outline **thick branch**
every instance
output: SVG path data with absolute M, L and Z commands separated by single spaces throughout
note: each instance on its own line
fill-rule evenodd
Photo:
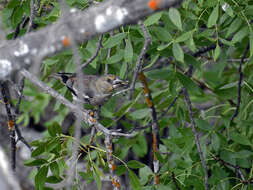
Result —
M 4 79 L 12 73 L 13 71 L 18 70 L 37 62 L 47 56 L 53 55 L 63 50 L 71 45 L 71 41 L 69 35 L 70 31 L 73 35 L 74 41 L 80 43 L 88 40 L 98 34 L 102 34 L 124 25 L 134 23 L 146 16 L 150 15 L 156 11 L 180 4 L 182 0 L 170 0 L 152 1 L 152 5 L 149 0 L 107 0 L 97 6 L 92 7 L 83 12 L 71 8 L 69 15 L 65 15 L 56 22 L 36 32 L 32 32 L 23 36 L 19 39 L 14 40 L 0 47 L 0 80 Z M 156 6 L 153 6 L 155 2 Z

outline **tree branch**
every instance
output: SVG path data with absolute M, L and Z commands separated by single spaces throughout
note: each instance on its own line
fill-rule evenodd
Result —
M 69 29 L 73 35 L 73 40 L 78 43 L 85 42 L 98 34 L 102 34 L 124 25 L 135 23 L 142 18 L 151 14 L 159 10 L 178 5 L 183 1 L 181 0 L 171 0 L 155 1 L 156 5 L 155 7 L 150 4 L 150 0 L 108 0 L 101 3 L 97 6 L 93 6 L 82 12 L 73 8 L 69 10 L 69 15 L 65 15 L 56 22 L 38 31 L 29 33 L 18 39 L 12 41 L 8 41 L 8 44 L 4 44 L 0 49 L 0 80 L 6 79 L 6 77 L 16 70 L 18 70 L 37 62 L 45 57 L 53 55 L 69 47 L 71 43 L 69 35 Z

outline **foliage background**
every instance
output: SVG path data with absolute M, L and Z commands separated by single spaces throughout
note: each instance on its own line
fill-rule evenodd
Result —
M 253 157 L 252 102 L 253 84 L 252 77 L 253 33 L 252 29 L 253 1 L 247 0 L 185 0 L 177 10 L 173 8 L 151 15 L 143 21 L 151 38 L 151 42 L 144 60 L 143 68 L 149 84 L 159 120 L 159 131 L 160 141 L 157 156 L 161 164 L 159 185 L 153 185 L 151 132 L 150 127 L 139 130 L 135 128 L 149 126 L 151 121 L 150 112 L 145 102 L 141 84 L 137 81 L 133 99 L 128 100 L 128 94 L 113 97 L 101 109 L 101 123 L 108 128 L 121 129 L 125 132 L 136 129 L 137 135 L 133 138 L 118 138 L 113 140 L 114 152 L 117 162 L 117 168 L 116 172 L 118 176 L 128 175 L 132 189 L 204 189 L 204 174 L 190 124 L 190 117 L 184 97 L 180 92 L 183 87 L 187 89 L 194 107 L 193 111 L 201 146 L 208 169 L 210 189 L 252 189 Z M 25 162 L 26 166 L 40 166 L 40 169 L 33 172 L 36 188 L 42 189 L 50 183 L 57 183 L 64 179 L 64 173 L 67 169 L 66 159 L 71 155 L 71 146 L 74 141 L 72 137 L 74 122 L 70 122 L 63 134 L 62 128 L 69 113 L 68 109 L 26 81 L 24 93 L 25 97 L 21 104 L 21 114 L 17 121 L 24 126 L 29 125 L 32 117 L 35 124 L 39 123 L 46 127 L 43 139 L 31 143 L 35 148 L 32 154 L 32 159 Z M 103 74 L 106 63 L 109 69 L 109 73 L 115 74 L 126 80 L 131 80 L 136 61 L 144 43 L 143 31 L 137 25 L 121 27 L 117 30 L 113 31 L 113 35 L 105 34 L 102 41 L 102 46 L 96 59 L 82 71 L 87 74 Z M 83 122 L 82 153 L 80 159 L 86 163 L 86 169 L 78 171 L 78 177 L 75 182 L 77 190 L 83 182 L 88 183 L 95 179 L 99 189 L 101 185 L 101 179 L 109 170 L 105 157 L 103 135 L 97 133 L 94 147 L 87 148 L 91 131 Z M 49 76 L 57 71 L 75 72 L 71 49 L 44 60 L 41 69 L 41 79 L 71 100 L 71 95 L 58 81 L 52 80 Z M 9 39 L 13 39 L 14 32 L 24 17 L 30 14 L 30 4 L 28 0 L 20 1 L 13 0 L 1 7 L 3 27 L 7 33 Z M 37 14 L 34 23 L 35 31 L 54 22 L 61 16 L 61 10 L 57 1 L 44 0 L 37 3 Z M 98 39 L 96 38 L 80 45 L 79 52 L 84 63 L 95 53 Z M 240 88 L 238 88 L 240 62 L 242 63 L 243 81 L 241 85 L 241 97 L 239 113 L 232 122 L 232 116 L 239 105 L 237 101 Z M 85 10 L 89 5 L 87 0 L 67 0 L 69 6 Z M 245 60 L 241 60 L 243 53 L 249 44 L 249 49 Z M 193 73 L 191 77 L 186 74 L 189 67 L 193 67 Z M 19 31 L 19 37 L 27 31 L 25 26 Z M 242 172 L 245 179 L 242 179 L 234 165 Z M 177 98 L 175 103 L 168 111 L 168 107 Z M 109 48 L 111 52 L 108 58 Z

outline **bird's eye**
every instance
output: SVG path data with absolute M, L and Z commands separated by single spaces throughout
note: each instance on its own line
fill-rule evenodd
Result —
M 110 78 L 109 78 L 107 78 L 107 82 L 109 82 L 110 84 L 111 80 Z

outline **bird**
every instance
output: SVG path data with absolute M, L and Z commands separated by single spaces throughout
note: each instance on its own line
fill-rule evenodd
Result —
M 61 81 L 68 89 L 71 93 L 74 100 L 80 102 L 87 103 L 94 106 L 101 106 L 107 102 L 112 95 L 115 90 L 119 90 L 120 88 L 124 88 L 128 87 L 128 81 L 121 80 L 120 78 L 115 75 L 111 74 L 101 75 L 103 76 L 91 75 L 83 75 L 82 81 L 84 85 L 83 88 L 84 88 L 82 93 L 78 93 L 77 90 L 77 74 L 75 73 L 58 72 L 53 74 L 52 77 L 57 79 Z M 81 94 L 81 99 L 79 98 L 78 100 L 78 95 L 80 96 Z

